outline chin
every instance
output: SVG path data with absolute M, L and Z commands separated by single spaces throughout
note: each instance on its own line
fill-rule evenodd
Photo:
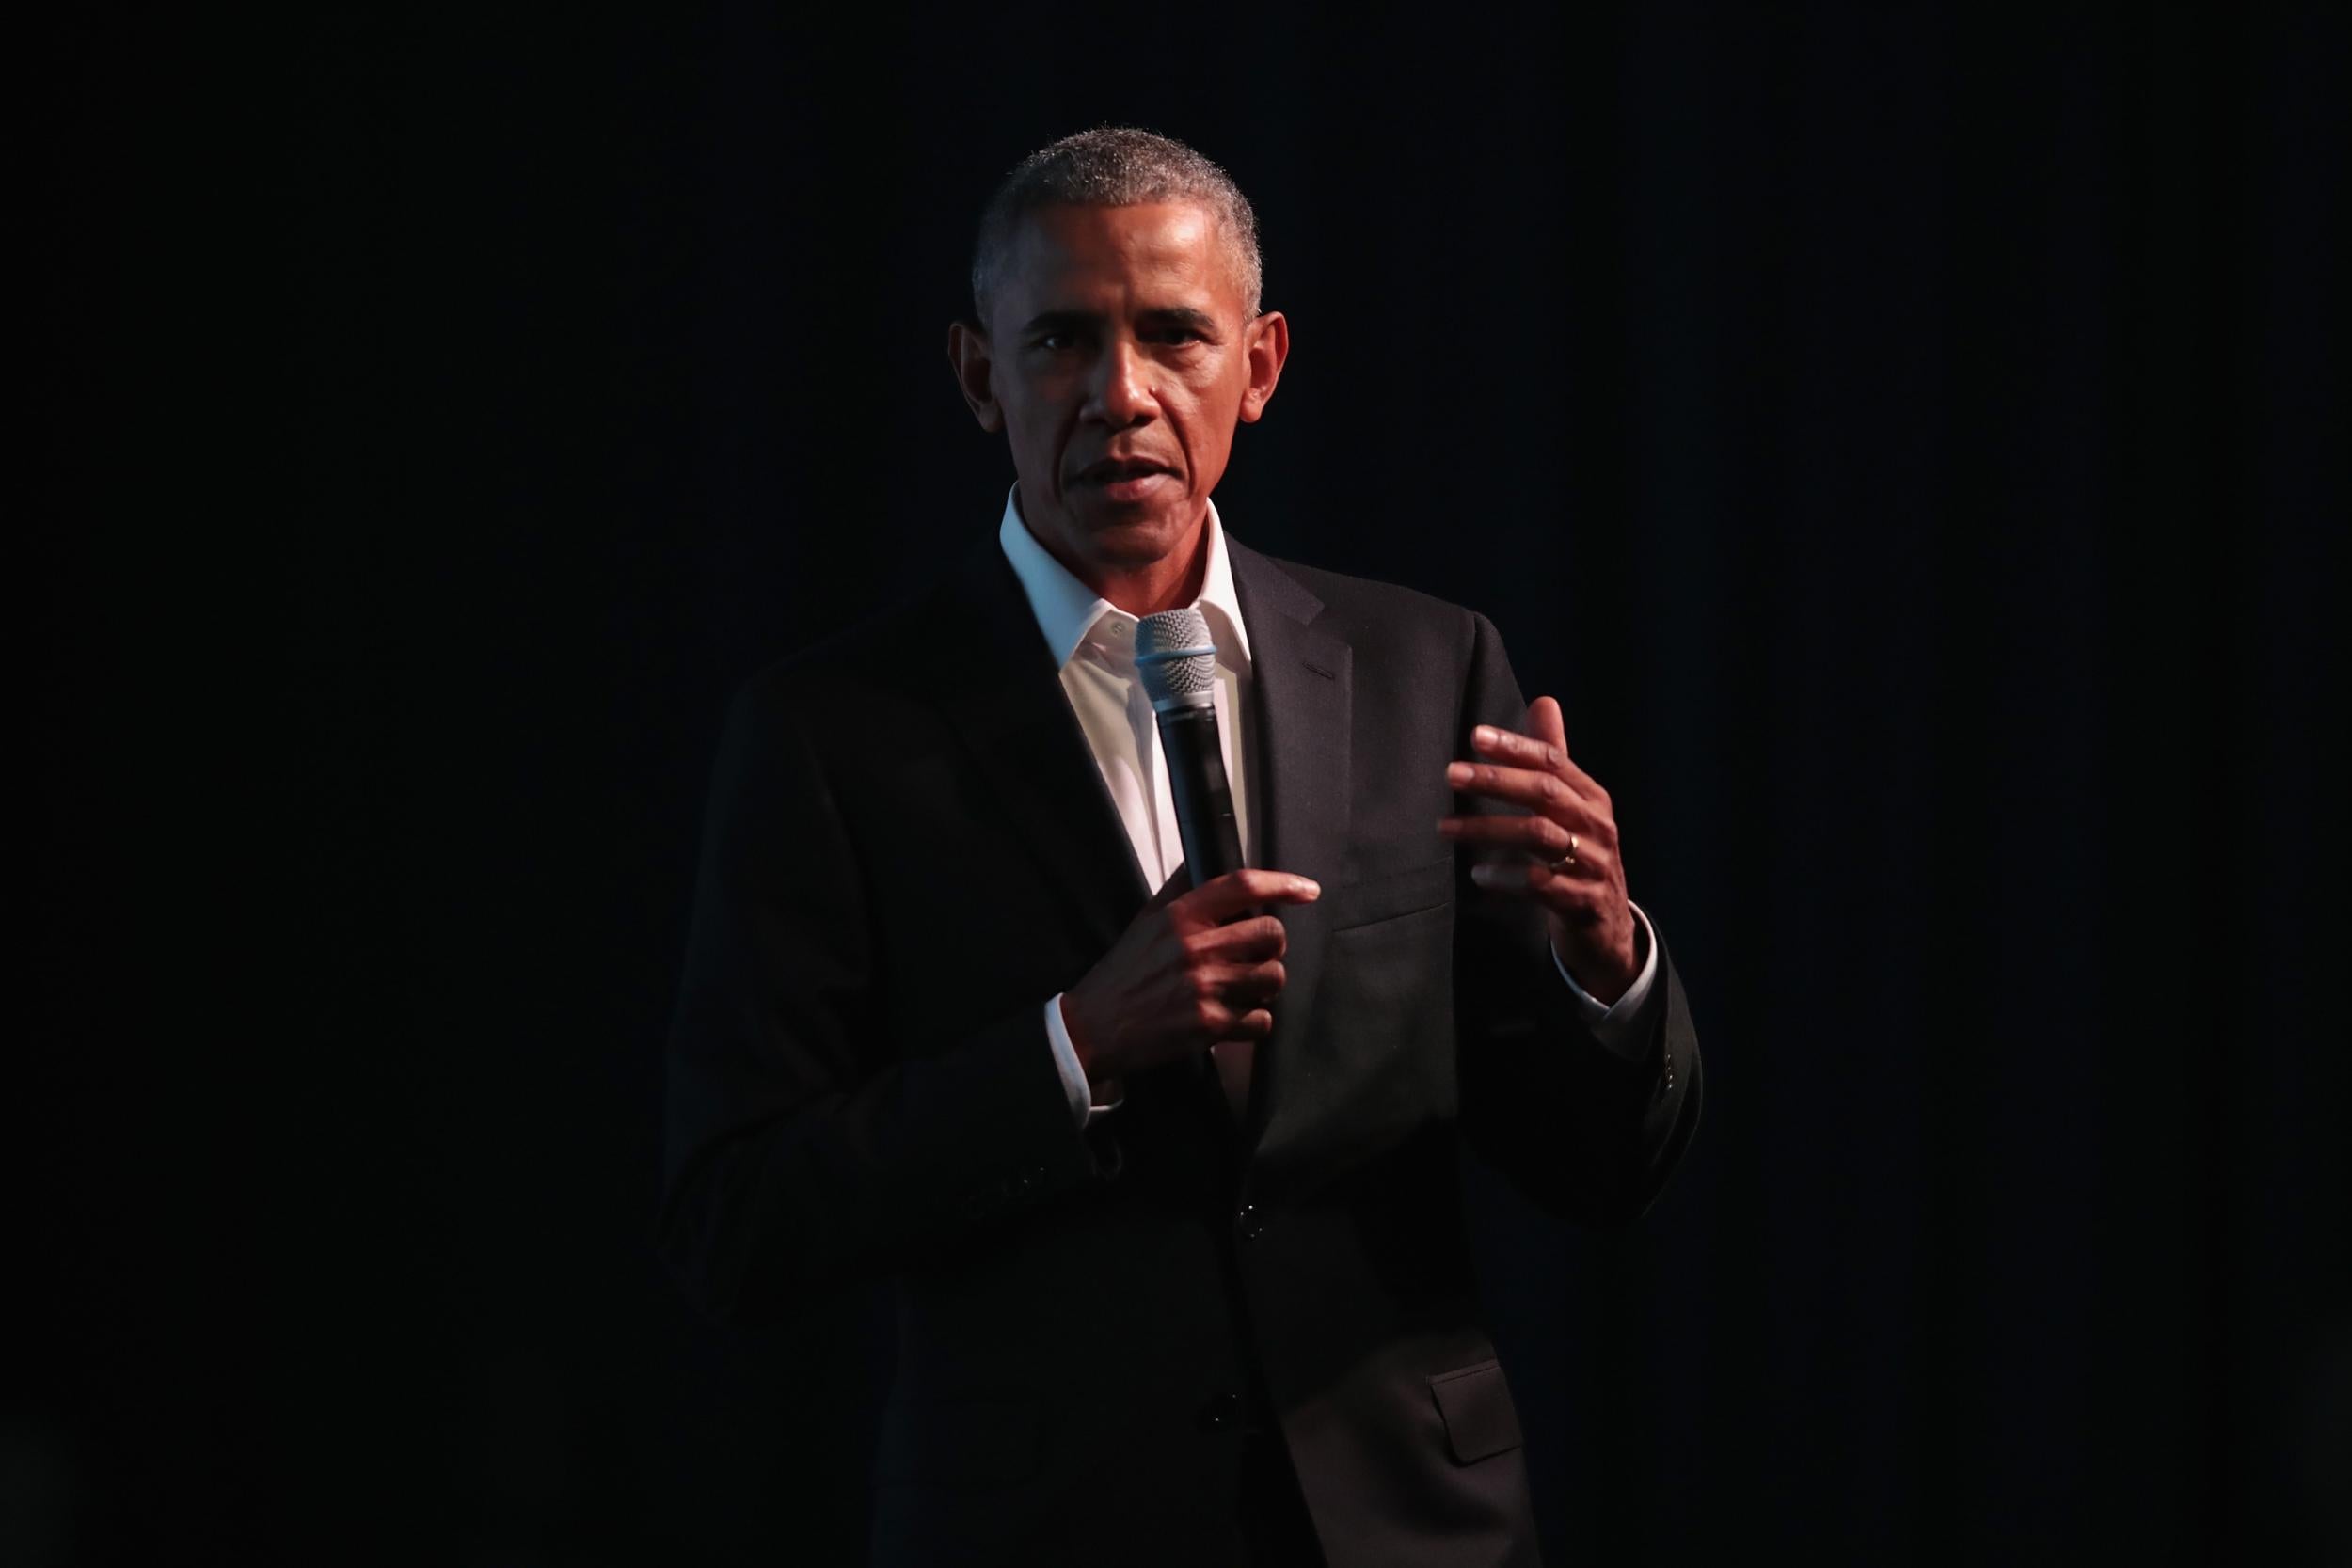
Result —
M 1095 512 L 1086 517 L 1089 531 L 1104 557 L 1125 566 L 1142 565 L 1161 559 L 1176 546 L 1184 531 L 1183 523 L 1177 509 L 1169 508 L 1145 513 L 1121 511 Z
M 1165 558 L 1172 546 L 1167 533 L 1131 529 L 1101 530 L 1095 534 L 1096 553 L 1104 563 L 1124 570 L 1135 570 L 1148 566 Z

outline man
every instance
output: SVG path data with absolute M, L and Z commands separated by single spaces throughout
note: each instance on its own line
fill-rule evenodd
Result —
M 1096 129 L 1051 145 L 1013 170 L 982 218 L 972 319 L 948 334 L 957 383 L 983 429 L 1007 435 L 1017 476 L 998 523 L 938 585 L 753 679 L 735 699 L 717 767 L 689 959 L 672 1038 L 664 1256 L 714 1315 L 755 1322 L 856 1278 L 894 1280 L 899 1355 L 875 1459 L 872 1546 L 876 1562 L 1480 1564 L 1538 1561 L 1517 1413 L 1477 1305 L 1456 1177 L 1462 1137 L 1552 1212 L 1623 1224 L 1652 1202 L 1695 1127 L 1702 1095 L 1695 1038 L 1665 947 L 1629 899 L 1609 797 L 1569 756 L 1556 701 L 1523 703 L 1492 624 L 1426 594 L 1263 557 L 1226 532 L 1213 500 L 1238 421 L 1262 418 L 1288 351 L 1285 318 L 1262 309 L 1254 216 L 1223 171 L 1184 146 L 1139 130 Z M 1132 648 L 1137 616 L 1198 604 L 1216 642 L 1218 723 L 1248 868 L 1191 886 Z

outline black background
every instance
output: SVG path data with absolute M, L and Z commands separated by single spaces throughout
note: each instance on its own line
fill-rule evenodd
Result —
M 1496 620 L 1525 689 L 1562 698 L 1572 749 L 1619 800 L 1634 893 L 1675 943 L 1706 1050 L 1710 1106 L 1691 1159 L 1640 1229 L 1604 1237 L 1554 1225 L 1470 1168 L 1486 1283 L 1555 1560 L 1663 1563 L 1797 1545 L 1835 1561 L 2343 1561 L 2352 1557 L 2352 1177 L 2344 1152 L 2342 695 L 2326 675 L 2342 584 L 2344 13 L 2325 6 L 2146 10 L 1633 6 L 1307 18 L 1252 8 L 806 19 L 747 5 L 602 13 L 332 11 L 230 25 L 157 9 L 87 11 L 16 57 L 29 499 L 14 512 L 37 804 L 27 825 L 13 1299 L 33 1308 L 0 1391 L 0 1555 L 13 1562 L 850 1562 L 863 1527 L 863 1394 L 889 1359 L 850 1301 L 757 1340 L 695 1323 L 652 1260 L 661 1050 L 719 705 L 735 680 L 906 585 L 999 515 L 1010 460 L 956 397 L 944 356 L 980 201 L 1020 155 L 1088 123 L 1151 125 L 1223 162 L 1253 199 L 1294 353 L 1266 420 L 1241 433 L 1218 506 L 1256 547 L 1441 594 Z

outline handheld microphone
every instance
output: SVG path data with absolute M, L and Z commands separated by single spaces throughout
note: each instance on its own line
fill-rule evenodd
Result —
M 1135 636 L 1137 673 L 1155 712 L 1174 811 L 1193 887 L 1244 865 L 1241 842 L 1223 758 L 1214 701 L 1216 648 L 1203 614 L 1196 607 L 1140 616 Z M 1225 1112 L 1224 1095 L 1215 1092 L 1210 1052 L 1189 1057 L 1192 1081 L 1207 1093 L 1219 1116 Z M 1254 908 L 1234 918 L 1259 913 Z
M 1156 717 L 1178 827 L 1193 887 L 1244 865 L 1242 847 L 1222 753 L 1214 699 L 1216 649 L 1203 613 L 1194 607 L 1140 616 L 1135 636 L 1137 673 Z

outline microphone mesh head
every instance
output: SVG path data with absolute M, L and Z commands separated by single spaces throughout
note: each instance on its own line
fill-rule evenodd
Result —
M 1155 709 L 1176 706 L 1210 706 L 1215 684 L 1215 645 L 1204 616 L 1197 607 L 1167 610 L 1139 618 L 1136 637 L 1136 656 L 1139 678 Z

